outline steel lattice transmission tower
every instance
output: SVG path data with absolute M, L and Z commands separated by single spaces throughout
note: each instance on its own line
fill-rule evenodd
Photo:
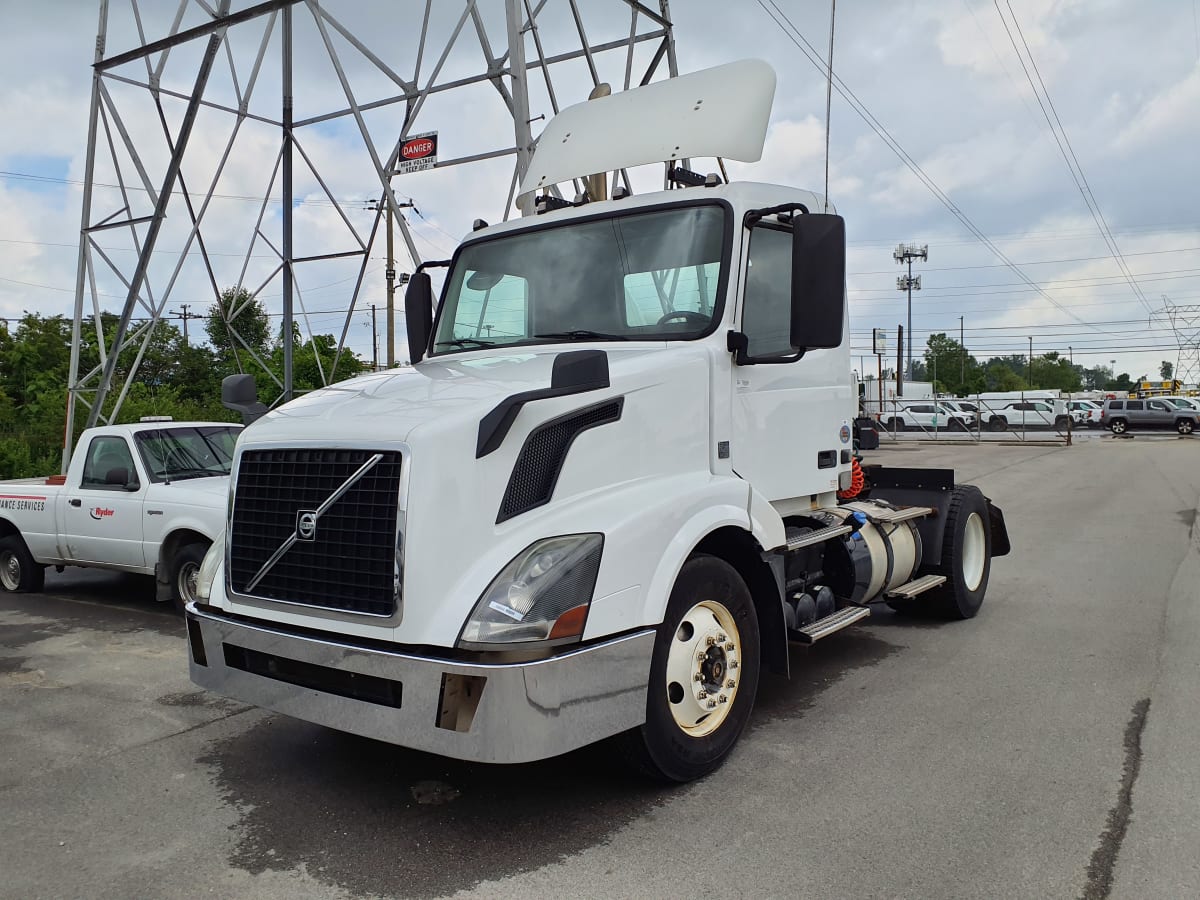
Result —
M 1164 306 L 1158 311 L 1158 315 L 1166 319 L 1174 332 L 1178 345 L 1178 354 L 1174 377 L 1184 386 L 1196 387 L 1200 386 L 1200 304 L 1178 305 L 1171 302 L 1164 297 Z
M 179 0 L 175 3 L 100 0 L 86 156 L 63 463 L 65 471 L 80 416 L 89 424 L 115 421 L 169 302 L 213 303 L 222 313 L 238 368 L 269 375 L 281 401 L 293 394 L 293 341 L 284 339 L 281 378 L 239 331 L 239 317 L 255 299 L 278 301 L 284 336 L 298 324 L 311 342 L 314 316 L 345 315 L 330 372 L 313 352 L 322 384 L 333 381 L 364 286 L 377 235 L 396 228 L 411 266 L 421 261 L 420 235 L 401 212 L 415 179 L 431 177 L 428 196 L 450 189 L 446 167 L 513 158 L 512 170 L 478 203 L 497 209 L 508 183 L 502 214 L 507 219 L 535 142 L 533 127 L 605 81 L 624 88 L 677 74 L 669 0 L 588 0 L 586 19 L 580 0 L 428 0 L 400 5 L 349 0 Z M 403 144 L 428 130 L 441 133 L 436 168 L 414 175 L 397 173 Z M 306 299 L 329 287 L 339 275 L 338 310 L 314 310 Z M 122 300 L 115 329 L 107 334 L 102 316 L 104 297 Z M 218 302 L 224 285 L 250 298 L 228 311 Z M 89 349 L 99 361 L 86 371 L 81 365 L 83 337 L 94 330 Z

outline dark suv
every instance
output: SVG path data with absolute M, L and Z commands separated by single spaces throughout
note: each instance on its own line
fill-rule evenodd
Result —
M 1100 418 L 1102 427 L 1107 427 L 1115 434 L 1123 434 L 1131 428 L 1160 427 L 1173 427 L 1180 435 L 1191 435 L 1200 425 L 1200 411 L 1179 409 L 1171 402 L 1164 399 L 1149 398 L 1145 399 L 1110 399 L 1105 401 Z

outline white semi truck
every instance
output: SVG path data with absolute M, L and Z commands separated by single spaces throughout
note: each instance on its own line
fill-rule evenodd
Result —
M 159 600 L 172 599 L 179 607 L 193 599 L 198 568 L 211 543 L 223 530 L 229 490 L 229 471 L 241 425 L 216 422 L 174 422 L 154 417 L 138 423 L 94 427 L 83 431 L 65 475 L 0 482 L 0 591 L 41 591 L 46 567 L 79 566 L 157 575 Z
M 951 617 L 972 618 L 985 597 L 993 557 L 1009 551 L 1002 512 L 947 470 L 858 468 L 850 427 L 856 403 L 850 384 L 843 219 L 825 212 L 822 198 L 790 186 L 730 183 L 682 169 L 683 157 L 760 155 L 774 89 L 774 74 L 764 62 L 742 61 L 566 109 L 546 127 L 522 184 L 522 195 L 585 177 L 590 193 L 570 202 L 542 193 L 537 214 L 487 228 L 480 223 L 450 261 L 426 265 L 413 276 L 405 302 L 412 367 L 361 377 L 289 402 L 246 429 L 234 460 L 232 496 L 224 546 L 214 547 L 202 564 L 197 600 L 187 611 L 191 676 L 197 685 L 278 712 L 435 754 L 501 764 L 541 759 L 613 737 L 630 759 L 649 774 L 682 782 L 716 769 L 736 742 L 750 715 L 762 670 L 788 673 L 790 640 L 811 643 L 867 617 L 876 601 Z M 670 191 L 610 196 L 595 173 L 671 159 Z M 435 316 L 429 265 L 449 266 Z

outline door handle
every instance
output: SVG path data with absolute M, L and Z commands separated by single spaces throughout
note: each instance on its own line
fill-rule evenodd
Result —
M 81 501 L 78 497 L 69 499 L 69 504 L 74 507 L 81 507 Z

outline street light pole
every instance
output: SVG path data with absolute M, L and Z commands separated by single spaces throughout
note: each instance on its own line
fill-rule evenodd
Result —
M 927 260 L 928 254 L 928 245 L 902 244 L 898 245 L 893 255 L 896 262 L 907 264 L 907 276 L 901 276 L 897 278 L 897 289 L 906 291 L 908 300 L 907 321 L 908 336 L 907 351 L 907 359 L 908 379 L 912 381 L 912 339 L 913 335 L 912 322 L 912 290 L 921 290 L 921 276 L 912 277 L 912 261 L 916 259 Z
M 1032 376 L 1033 352 L 1033 340 L 1032 336 L 1028 336 L 1029 346 L 1029 358 L 1027 376 L 1027 380 L 1029 384 L 1029 388 L 1033 389 Z

